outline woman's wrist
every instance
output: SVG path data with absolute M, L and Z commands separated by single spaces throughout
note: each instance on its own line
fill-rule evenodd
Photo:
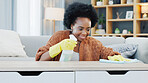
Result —
M 48 51 L 43 54 L 41 55 L 43 56 L 41 56 L 39 61 L 50 61 L 52 59 L 50 55 L 49 56 L 49 51 Z

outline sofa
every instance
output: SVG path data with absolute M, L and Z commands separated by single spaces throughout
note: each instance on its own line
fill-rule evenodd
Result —
M 140 37 L 130 37 L 125 39 L 122 37 L 93 37 L 95 38 L 100 41 L 101 41 L 104 46 L 118 44 L 118 45 L 123 44 L 136 44 L 138 45 L 137 49 L 132 57 L 133 58 L 135 58 L 144 62 L 144 63 L 148 63 L 148 38 Z M 39 47 L 46 45 L 47 41 L 49 40 L 50 36 L 20 36 L 20 40 L 23 46 L 24 46 L 24 51 L 27 53 L 25 54 L 29 57 L 0 57 L 0 61 L 17 61 L 15 60 L 20 61 L 35 61 L 35 55 Z

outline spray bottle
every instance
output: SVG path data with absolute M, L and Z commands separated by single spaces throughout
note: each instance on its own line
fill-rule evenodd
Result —
M 60 58 L 60 61 L 70 61 L 72 57 L 73 53 L 73 50 L 63 50 Z M 70 39 L 75 40 L 73 41 L 77 41 L 77 40 L 74 35 L 70 34 L 72 35 L 69 35 Z

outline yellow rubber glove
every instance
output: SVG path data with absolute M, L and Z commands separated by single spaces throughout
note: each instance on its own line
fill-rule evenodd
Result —
M 71 39 L 65 39 L 55 45 L 51 47 L 50 46 L 49 52 L 49 56 L 50 54 L 51 58 L 53 58 L 59 54 L 62 50 L 73 50 L 74 48 L 75 47 L 76 47 L 77 42 Z
M 120 55 L 116 55 L 112 56 L 108 56 L 108 59 L 112 61 L 132 61 L 129 59 L 127 59 Z

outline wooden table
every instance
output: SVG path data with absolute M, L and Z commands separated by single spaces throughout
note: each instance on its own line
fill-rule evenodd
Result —
M 115 81 L 121 83 L 140 83 L 138 82 L 146 83 L 148 80 L 147 81 L 148 73 L 148 64 L 141 63 L 137 63 L 119 64 L 104 63 L 100 63 L 97 61 L 75 61 L 65 62 L 47 61 L 0 61 L 0 79 L 2 83 L 12 83 L 12 81 L 15 81 L 15 83 L 100 83 L 115 83 Z
M 120 64 L 104 63 L 100 63 L 97 61 L 72 61 L 66 62 L 50 61 L 0 61 L 0 71 L 72 71 L 87 70 L 91 70 L 89 71 L 94 70 L 148 70 L 148 64 L 140 63 L 134 63 Z

